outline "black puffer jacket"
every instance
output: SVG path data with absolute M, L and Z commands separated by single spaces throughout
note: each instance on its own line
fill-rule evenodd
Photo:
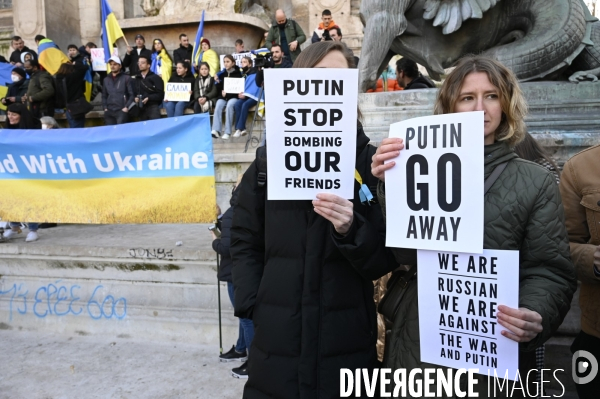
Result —
M 406 86 L 404 90 L 425 89 L 431 88 L 435 88 L 436 87 L 434 83 L 429 79 L 421 75 L 418 76 L 418 77 L 414 79 Z
M 329 221 L 315 213 L 311 201 L 270 201 L 266 199 L 266 187 L 259 187 L 257 180 L 257 160 L 255 160 L 243 177 L 233 219 L 231 253 L 233 260 L 233 277 L 235 288 L 235 316 L 254 319 L 255 333 L 249 357 L 249 379 L 245 386 L 244 398 L 301 398 L 312 399 L 339 398 L 340 368 L 371 368 L 375 366 L 377 329 L 372 280 L 389 272 L 394 262 L 385 246 L 383 219 L 379 205 L 363 205 L 358 198 L 359 185 L 355 181 L 354 222 L 345 238 L 338 237 Z M 376 148 L 368 145 L 368 138 L 360 127 L 357 133 L 356 168 L 368 186 L 375 180 L 370 171 L 370 162 Z
M 220 226 L 221 234 L 220 238 L 213 240 L 212 244 L 213 250 L 221 256 L 220 267 L 218 271 L 218 280 L 223 281 L 232 282 L 232 276 L 231 272 L 232 266 L 232 260 L 230 252 L 231 233 L 231 229 L 234 210 L 234 207 L 237 201 L 238 192 L 237 188 L 233 193 L 232 197 L 230 200 L 230 206 L 223 215 L 220 220 Z

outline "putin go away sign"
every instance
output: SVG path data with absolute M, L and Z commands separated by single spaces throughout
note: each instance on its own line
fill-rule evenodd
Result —
M 390 125 L 390 137 L 403 138 L 405 147 L 395 161 L 397 165 L 385 173 L 386 184 L 387 246 L 406 248 L 473 253 L 483 253 L 484 154 L 484 129 L 483 112 L 479 111 L 415 118 Z

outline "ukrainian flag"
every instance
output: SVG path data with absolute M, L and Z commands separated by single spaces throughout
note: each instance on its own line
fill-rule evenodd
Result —
M 55 75 L 60 67 L 64 63 L 69 63 L 70 59 L 64 54 L 52 40 L 48 39 L 44 39 L 39 42 L 38 50 L 39 56 L 38 54 L 39 63 L 42 67 L 52 75 Z
M 201 52 L 201 47 L 200 43 L 203 38 L 204 22 L 205 12 L 203 9 L 201 19 L 195 40 L 194 47 L 193 46 L 192 64 L 191 69 L 192 67 L 192 73 L 195 74 L 197 73 L 194 68 L 194 64 L 197 64 L 199 56 Z M 210 71 L 213 72 L 215 71 Z
M 111 56 L 114 43 L 120 38 L 125 37 L 119 25 L 115 15 L 106 0 L 101 0 L 101 10 L 102 38 L 105 55 L 105 62 L 108 62 Z

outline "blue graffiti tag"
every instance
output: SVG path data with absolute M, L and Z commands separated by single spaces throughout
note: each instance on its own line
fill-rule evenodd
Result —
M 69 285 L 61 284 L 61 279 L 55 282 L 39 287 L 32 298 L 33 304 L 31 311 L 37 318 L 45 318 L 51 315 L 61 317 L 70 314 L 75 316 L 80 315 L 83 311 L 85 307 L 73 305 L 81 299 L 76 291 L 82 288 L 77 284 Z M 126 299 L 122 297 L 117 299 L 112 295 L 107 295 L 103 297 L 97 292 L 104 286 L 98 285 L 94 289 L 90 297 L 87 302 L 87 314 L 93 319 L 98 320 L 102 318 L 109 319 L 115 318 L 120 320 L 125 318 L 127 313 L 127 303 Z M 28 308 L 27 304 L 29 291 L 22 282 L 18 286 L 16 282 L 8 289 L 4 291 L 0 291 L 0 296 L 6 295 L 10 295 L 9 304 L 9 321 L 13 320 L 13 303 L 16 298 L 19 303 L 16 307 L 18 313 L 24 315 L 28 313 Z

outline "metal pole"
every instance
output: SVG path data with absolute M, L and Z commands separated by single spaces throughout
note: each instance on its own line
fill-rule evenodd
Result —
M 219 336 L 220 354 L 223 354 L 222 333 L 221 307 L 220 280 L 219 282 L 218 276 L 218 272 L 217 274 L 217 278 L 218 298 L 218 309 L 219 331 Z M 217 271 L 219 271 L 220 267 L 220 258 L 218 252 L 217 254 Z

